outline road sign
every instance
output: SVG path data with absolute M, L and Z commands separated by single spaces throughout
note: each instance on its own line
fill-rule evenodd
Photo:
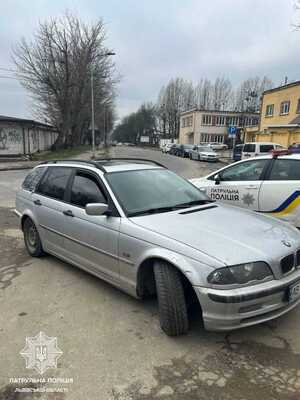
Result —
M 230 126 L 228 129 L 228 137 L 230 138 L 234 138 L 236 137 L 237 129 L 235 126 Z

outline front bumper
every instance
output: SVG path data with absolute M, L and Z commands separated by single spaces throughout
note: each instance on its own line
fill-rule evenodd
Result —
M 215 157 L 201 156 L 201 159 L 204 161 L 212 162 L 216 162 L 219 160 L 217 159 L 219 158 Z
M 291 285 L 300 281 L 300 269 L 291 274 L 279 280 L 274 280 L 260 284 L 241 288 L 227 290 L 207 288 L 196 286 L 194 288 L 202 308 L 204 325 L 207 330 L 218 331 L 225 331 L 253 325 L 267 321 L 278 317 L 290 311 L 300 303 L 300 298 L 289 304 L 288 297 L 288 290 Z

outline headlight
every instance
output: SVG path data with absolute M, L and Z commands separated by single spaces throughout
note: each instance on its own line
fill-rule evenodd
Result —
M 267 264 L 263 262 L 252 262 L 254 263 L 241 264 L 233 266 L 220 268 L 210 273 L 207 279 L 210 284 L 219 285 L 244 284 L 252 281 L 259 281 L 263 280 L 268 277 L 273 277 L 272 272 Z

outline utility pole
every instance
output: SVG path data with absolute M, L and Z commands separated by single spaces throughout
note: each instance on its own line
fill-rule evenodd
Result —
M 94 93 L 93 74 L 93 69 L 91 72 L 91 109 L 92 117 L 91 115 L 92 133 L 92 159 L 95 159 L 95 124 L 94 105 Z
M 94 103 L 94 80 L 93 71 L 93 67 L 92 65 L 91 74 L 91 114 L 92 136 L 92 157 L 90 158 L 94 159 L 95 157 L 95 122 Z M 110 52 L 107 52 L 102 56 L 107 57 L 112 56 L 116 54 L 115 52 L 109 51 Z

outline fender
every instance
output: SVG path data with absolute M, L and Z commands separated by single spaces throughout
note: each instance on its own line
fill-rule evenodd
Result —
M 138 277 L 141 266 L 145 262 L 150 259 L 155 259 L 155 258 L 164 260 L 170 263 L 182 273 L 193 286 L 207 286 L 206 278 L 209 273 L 219 266 L 213 267 L 203 263 L 182 255 L 170 250 L 159 247 L 154 247 L 146 250 L 137 260 L 137 277 Z

